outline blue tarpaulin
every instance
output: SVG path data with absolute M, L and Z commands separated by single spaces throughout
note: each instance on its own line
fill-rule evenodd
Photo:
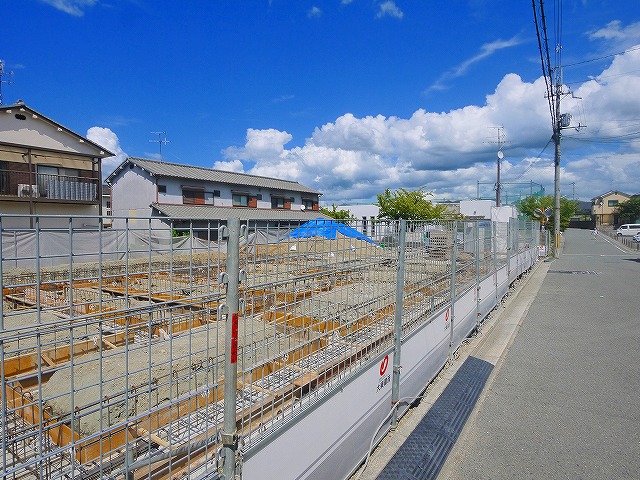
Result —
M 329 239 L 336 239 L 338 233 L 350 238 L 366 241 L 370 243 L 375 244 L 373 240 L 360 232 L 342 223 L 331 220 L 319 219 L 310 221 L 291 231 L 285 238 L 307 238 L 319 236 Z

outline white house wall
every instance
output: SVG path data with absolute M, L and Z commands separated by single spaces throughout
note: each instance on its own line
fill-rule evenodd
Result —
M 112 211 L 114 217 L 147 217 L 151 215 L 151 203 L 183 205 L 183 188 L 191 187 L 204 189 L 204 204 L 225 207 L 233 207 L 232 196 L 234 192 L 245 192 L 251 195 L 262 195 L 262 199 L 257 200 L 257 209 L 271 209 L 271 201 L 272 197 L 294 198 L 291 204 L 291 210 L 301 210 L 303 198 L 315 198 L 315 195 L 305 196 L 298 192 L 272 191 L 264 188 L 248 187 L 240 185 L 217 184 L 208 182 L 182 178 L 161 177 L 157 179 L 138 167 L 132 169 L 126 168 L 112 183 Z M 166 192 L 162 193 L 157 192 L 156 181 L 158 185 L 166 187 Z M 220 191 L 220 196 L 214 196 L 214 190 Z
M 59 130 L 54 126 L 27 111 L 20 111 L 19 108 L 11 109 L 11 113 L 5 112 L 0 115 L 0 142 L 29 147 L 93 156 L 97 155 L 99 151 L 93 144 L 84 141 L 80 138 L 63 129 Z M 15 114 L 21 114 L 25 116 L 26 120 L 19 120 L 15 118 Z
M 149 217 L 151 212 L 150 204 L 156 201 L 156 191 L 155 180 L 146 172 L 136 167 L 133 169 L 126 169 L 113 184 L 111 193 L 113 222 L 114 228 L 121 228 L 123 225 L 123 217 L 134 218 Z
M 70 216 L 78 216 L 87 217 L 82 219 L 82 227 L 93 227 L 97 228 L 99 224 L 99 210 L 97 205 L 77 204 L 69 204 L 34 202 L 32 211 L 30 213 L 29 202 L 23 202 L 8 201 L 4 202 L 0 202 L 0 210 L 3 216 L 2 223 L 3 228 L 31 228 L 29 215 L 40 215 L 40 226 L 43 228 L 67 228 Z M 55 217 L 45 217 L 50 215 Z

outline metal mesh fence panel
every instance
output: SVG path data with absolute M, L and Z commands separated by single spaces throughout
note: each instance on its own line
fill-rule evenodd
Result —
M 251 221 L 244 226 L 238 252 L 228 252 L 220 222 L 182 220 L 162 223 L 155 219 L 121 219 L 119 229 L 87 229 L 81 217 L 32 217 L 30 229 L 11 228 L 11 216 L 1 216 L 0 223 L 2 298 L 0 321 L 0 343 L 2 416 L 2 478 L 134 478 L 202 477 L 219 472 L 225 386 L 235 386 L 236 427 L 244 450 L 263 442 L 294 418 L 333 392 L 378 354 L 393 347 L 399 261 L 404 263 L 402 336 L 421 326 L 452 300 L 452 294 L 471 288 L 507 262 L 509 256 L 537 242 L 537 224 L 517 220 L 510 225 L 479 221 L 407 222 L 404 259 L 399 259 L 400 222 L 331 222 L 316 226 L 272 223 L 268 228 Z M 239 320 L 237 336 L 238 378 L 224 378 L 226 326 L 230 312 L 225 311 L 227 255 L 239 256 Z

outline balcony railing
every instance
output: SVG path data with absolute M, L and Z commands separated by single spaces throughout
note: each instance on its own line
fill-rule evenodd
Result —
M 45 174 L 35 174 L 27 172 L 0 169 L 0 195 L 8 197 L 78 201 L 97 201 L 98 184 L 99 180 L 95 178 Z

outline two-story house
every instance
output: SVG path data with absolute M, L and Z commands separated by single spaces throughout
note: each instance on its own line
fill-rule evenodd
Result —
M 255 221 L 255 226 L 293 224 L 318 218 L 327 218 L 319 212 L 319 199 L 321 192 L 293 181 L 139 158 L 130 157 L 115 169 L 105 180 L 111 187 L 111 207 L 114 228 L 122 228 L 125 221 L 131 226 L 136 224 L 136 219 L 158 217 L 153 228 L 170 227 L 179 229 L 191 224 L 201 229 L 214 222 L 225 222 L 230 218 Z
M 610 191 L 591 199 L 592 204 L 591 213 L 596 222 L 596 225 L 615 225 L 617 222 L 616 208 L 618 204 L 626 201 L 630 199 L 632 195 L 616 191 Z
M 99 217 L 102 213 L 101 184 L 101 160 L 115 154 L 77 134 L 26 105 L 21 100 L 14 104 L 0 106 L 0 212 L 3 216 L 3 228 L 34 228 L 34 215 L 86 216 L 78 227 L 99 227 Z M 40 223 L 40 227 L 55 227 L 69 225 L 66 218 L 45 218 Z

